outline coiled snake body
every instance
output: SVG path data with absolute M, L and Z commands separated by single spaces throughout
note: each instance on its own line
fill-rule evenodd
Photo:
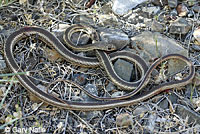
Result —
M 179 86 L 183 86 L 191 82 L 192 78 L 194 77 L 195 71 L 193 64 L 185 57 L 181 55 L 177 54 L 171 54 L 164 56 L 157 60 L 148 68 L 144 60 L 137 55 L 130 52 L 124 51 L 114 52 L 108 55 L 102 50 L 98 50 L 98 48 L 95 50 L 98 58 L 90 57 L 84 57 L 77 55 L 73 53 L 68 49 L 52 34 L 46 30 L 38 27 L 24 27 L 13 33 L 9 36 L 4 47 L 4 52 L 6 61 L 10 68 L 14 73 L 23 72 L 20 68 L 15 59 L 13 54 L 13 50 L 16 43 L 23 38 L 27 37 L 27 35 L 31 35 L 36 34 L 38 38 L 45 42 L 46 44 L 55 49 L 68 61 L 74 64 L 86 67 L 90 67 L 103 66 L 105 70 L 112 82 L 121 87 L 127 90 L 130 90 L 131 92 L 125 95 L 120 97 L 108 98 L 100 98 L 90 94 L 89 92 L 85 91 L 90 96 L 99 100 L 105 100 L 107 101 L 87 102 L 79 102 L 63 100 L 56 98 L 41 90 L 30 80 L 28 76 L 24 75 L 16 75 L 20 81 L 20 83 L 34 95 L 49 104 L 62 108 L 67 109 L 87 111 L 94 110 L 100 110 L 118 107 L 131 105 L 140 102 L 149 98 L 167 89 L 173 88 Z M 177 81 L 173 81 L 166 83 L 161 84 L 148 91 L 144 92 L 143 94 L 135 95 L 137 93 L 148 83 L 150 75 L 155 68 L 163 61 L 172 58 L 184 61 L 189 67 L 189 74 L 184 79 Z M 136 82 L 127 82 L 121 79 L 115 72 L 111 62 L 117 58 L 123 58 L 135 63 L 138 65 L 141 71 L 142 79 Z M 84 29 L 85 27 L 81 25 L 72 25 L 65 33 L 65 39 L 66 43 L 72 47 L 74 47 L 72 42 L 69 40 L 72 34 L 76 29 L 80 30 L 81 28 Z M 112 44 L 108 44 L 104 49 L 109 51 L 116 48 Z

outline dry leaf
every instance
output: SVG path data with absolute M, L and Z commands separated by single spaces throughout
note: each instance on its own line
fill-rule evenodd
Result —
M 28 1 L 26 0 L 19 0 L 19 1 L 20 4 L 24 4 Z
M 48 59 L 53 62 L 59 59 L 60 57 L 61 59 L 61 55 L 54 49 L 51 49 L 47 48 L 45 49 L 46 53 Z
M 127 113 L 125 113 L 118 115 L 116 118 L 116 125 L 122 127 L 123 126 L 127 126 L 128 128 L 129 125 L 133 126 L 133 120 L 132 116 Z
M 12 117 L 9 116 L 11 115 L 8 115 L 5 120 L 6 124 L 7 123 L 12 121 Z
M 169 109 L 172 114 L 176 113 L 175 112 L 175 110 L 171 101 L 172 100 L 168 100 L 169 104 Z
M 41 100 L 37 97 L 31 94 L 29 96 L 31 102 L 37 103 L 41 103 Z
M 26 23 L 30 25 L 34 24 L 33 23 L 32 14 L 25 14 L 26 19 Z
M 199 26 L 197 29 L 195 29 L 193 34 L 194 38 L 198 41 L 196 42 L 199 46 L 200 44 L 200 28 Z
M 0 96 L 3 96 L 3 92 L 1 88 L 0 89 Z

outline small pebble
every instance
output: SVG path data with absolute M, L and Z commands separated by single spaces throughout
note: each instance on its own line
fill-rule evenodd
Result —
M 164 32 L 165 27 L 164 26 L 164 25 L 155 20 L 154 20 L 151 27 L 152 31 L 160 32 Z
M 3 26 L 0 25 L 0 31 L 4 29 Z
M 200 45 L 200 28 L 199 26 L 196 30 L 195 28 L 193 35 L 196 40 L 197 40 L 199 45 Z
M 83 85 L 85 85 L 87 81 L 87 75 L 83 74 L 75 74 L 72 79 L 73 81 L 82 86 Z
M 0 60 L 0 70 L 2 70 L 6 69 L 6 64 L 5 60 Z
M 109 82 L 110 83 L 106 86 L 106 90 L 109 92 L 112 91 L 116 89 L 116 87 L 113 83 Z
M 96 86 L 92 84 L 87 84 L 85 88 L 86 90 L 92 94 L 97 96 L 98 94 L 98 92 Z M 82 93 L 82 98 L 86 101 L 93 101 L 96 100 L 92 98 L 83 92 Z
M 37 103 L 33 103 L 31 107 L 33 110 L 33 111 L 37 110 L 38 106 L 38 104 Z
M 93 94 L 97 95 L 97 89 L 95 85 L 91 84 L 87 84 L 85 89 L 89 91 L 91 93 L 95 93 Z
M 200 51 L 200 45 L 191 44 L 193 45 L 191 45 L 192 49 L 194 49 L 196 51 Z
M 117 91 L 119 92 L 115 92 L 110 96 L 113 97 L 118 97 L 123 95 L 123 92 L 121 91 Z
M 1 87 L 0 90 L 0 97 L 3 97 L 3 91 Z
M 178 1 L 176 0 L 168 0 L 168 6 L 172 8 L 173 8 L 177 7 Z
M 187 34 L 189 32 L 192 27 L 191 21 L 187 20 L 184 18 L 178 18 L 178 19 L 172 22 L 171 22 L 170 26 L 170 30 L 169 33 L 176 34 Z
M 131 115 L 127 113 L 123 113 L 119 115 L 116 117 L 116 125 L 122 127 L 123 126 L 127 126 L 127 127 L 131 125 L 132 127 L 133 125 L 133 119 Z
M 140 115 L 148 111 L 148 109 L 144 106 L 140 106 L 138 107 L 133 111 L 133 115 L 138 116 L 136 115 Z
M 186 6 L 185 4 L 179 4 L 177 7 L 177 11 L 179 16 L 182 17 L 186 16 L 187 15 L 189 11 Z
M 12 121 L 12 116 L 10 116 L 8 115 L 5 120 L 6 123 L 8 123 Z
M 192 8 L 196 13 L 200 12 L 200 6 L 198 5 L 193 6 Z
M 200 86 L 200 74 L 196 72 L 196 73 L 193 80 L 193 84 L 196 86 Z
M 126 81 L 130 81 L 131 79 L 133 67 L 133 64 L 130 63 L 124 60 L 120 59 L 118 59 L 114 64 L 114 69 L 120 78 L 121 78 Z
M 58 129 L 62 128 L 64 126 L 63 122 L 59 122 L 57 126 Z
M 176 110 L 175 114 L 178 114 L 176 115 L 182 118 L 183 119 L 187 119 L 185 118 L 189 117 L 187 123 L 189 124 L 193 124 L 195 121 L 196 124 L 200 124 L 200 115 L 187 107 L 186 106 L 177 104 L 176 106 Z
M 169 0 L 161 0 L 163 1 L 157 0 L 152 0 L 152 3 L 155 5 L 159 6 L 163 6 L 167 5 L 168 1 Z

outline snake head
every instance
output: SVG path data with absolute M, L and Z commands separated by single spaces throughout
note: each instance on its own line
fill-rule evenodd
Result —
M 108 44 L 105 45 L 105 51 L 112 51 L 117 50 L 117 47 L 113 44 L 108 43 Z
M 106 51 L 112 51 L 117 50 L 117 49 L 116 45 L 109 43 L 108 43 L 104 41 L 100 41 L 96 42 L 92 44 L 94 49 Z

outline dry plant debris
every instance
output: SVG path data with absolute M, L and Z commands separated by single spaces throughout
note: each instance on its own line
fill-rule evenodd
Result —
M 199 28 L 200 24 L 199 17 L 200 10 L 196 10 L 200 4 L 198 0 L 194 0 L 193 3 L 177 0 L 177 8 L 167 4 L 167 1 L 159 2 L 155 0 L 146 2 L 139 5 L 121 17 L 112 12 L 113 1 L 109 0 L 18 0 L 14 0 L 8 1 L 4 0 L 0 0 L 0 63 L 1 73 L 5 76 L 0 78 L 0 132 L 7 132 L 26 133 L 30 132 L 41 133 L 78 133 L 82 134 L 89 133 L 178 133 L 200 133 L 200 117 L 199 113 L 200 109 L 200 93 L 199 89 L 200 57 L 199 36 Z M 117 33 L 119 29 L 128 37 L 127 44 L 123 49 L 128 50 L 145 55 L 147 53 L 143 47 L 135 47 L 131 41 L 131 37 L 133 37 L 144 31 L 149 30 L 159 32 L 180 43 L 195 66 L 197 75 L 194 82 L 184 87 L 172 89 L 168 91 L 155 96 L 146 101 L 131 106 L 116 108 L 100 111 L 83 112 L 83 111 L 64 110 L 48 105 L 43 102 L 39 101 L 20 85 L 19 81 L 15 78 L 13 73 L 10 77 L 5 74 L 12 73 L 4 66 L 5 62 L 3 55 L 3 46 L 8 36 L 14 31 L 25 26 L 39 26 L 52 32 L 62 41 L 61 37 L 65 28 L 77 23 L 82 23 L 93 26 L 99 30 L 108 28 L 112 28 Z M 33 81 L 40 89 L 48 92 L 62 99 L 74 101 L 96 101 L 89 97 L 72 84 L 62 81 L 54 83 L 57 79 L 68 79 L 76 81 L 90 92 L 101 97 L 127 94 L 114 85 L 105 74 L 104 70 L 100 68 L 85 68 L 73 65 L 66 61 L 54 50 L 53 50 L 35 36 L 31 36 L 17 42 L 17 44 L 14 49 L 14 56 L 24 71 L 28 72 Z M 159 83 L 183 79 L 188 72 L 187 68 L 173 74 L 168 72 L 168 61 L 157 67 L 149 83 L 144 90 L 149 90 Z M 131 78 L 132 81 L 141 77 L 136 67 L 133 69 L 135 73 Z M 79 37 L 78 33 L 74 38 L 83 42 L 89 40 L 84 37 Z M 87 56 L 93 56 L 94 52 L 81 53 L 76 54 Z M 125 38 L 118 38 L 117 35 L 116 42 L 124 41 Z M 156 59 L 149 57 L 149 64 Z M 171 25 L 179 19 L 182 20 L 173 25 L 173 30 Z M 152 53 L 160 54 L 159 50 Z M 171 0 L 168 0 L 169 3 L 175 3 Z M 155 36 L 155 45 L 158 42 Z

